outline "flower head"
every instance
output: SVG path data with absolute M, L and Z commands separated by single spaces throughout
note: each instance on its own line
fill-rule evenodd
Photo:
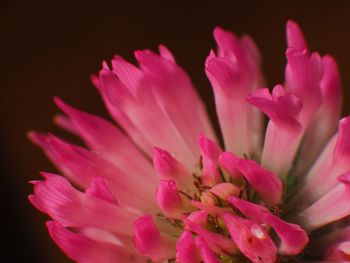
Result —
M 87 147 L 76 146 L 51 134 L 31 132 L 28 137 L 41 148 L 62 174 L 42 173 L 44 180 L 32 181 L 35 193 L 28 197 L 34 206 L 53 219 L 46 224 L 51 237 L 68 257 L 78 262 L 177 262 L 182 263 L 247 262 L 295 262 L 299 260 L 322 260 L 343 261 L 350 260 L 350 133 L 350 117 L 345 117 L 338 122 L 340 113 L 340 81 L 336 61 L 330 56 L 310 52 L 302 32 L 295 22 L 289 21 L 286 28 L 288 47 L 286 53 L 285 83 L 276 85 L 271 91 L 265 87 L 259 51 L 251 38 L 247 36 L 240 37 L 220 28 L 215 28 L 214 37 L 217 43 L 217 51 L 210 51 L 205 63 L 205 72 L 213 88 L 223 144 L 221 146 L 207 115 L 205 107 L 188 76 L 177 64 L 171 52 L 161 44 L 158 54 L 149 50 L 135 51 L 138 67 L 115 55 L 109 66 L 105 61 L 101 70 L 92 79 L 116 125 L 96 116 L 79 110 L 55 97 L 55 103 L 65 114 L 56 118 L 57 124 L 82 138 Z M 269 118 L 265 129 L 263 115 Z

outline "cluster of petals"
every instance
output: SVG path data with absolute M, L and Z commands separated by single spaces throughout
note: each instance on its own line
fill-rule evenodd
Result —
M 271 91 L 265 87 L 260 54 L 253 40 L 248 36 L 239 37 L 218 27 L 213 30 L 218 50 L 211 50 L 205 62 L 205 72 L 212 86 L 221 134 L 215 132 L 208 117 L 205 106 L 185 71 L 178 66 L 171 52 L 163 45 L 159 46 L 159 53 L 143 50 L 135 52 L 137 67 L 117 55 L 110 63 L 104 62 L 101 70 L 92 79 L 116 125 L 99 117 L 76 109 L 55 97 L 55 104 L 65 113 L 54 118 L 57 124 L 81 138 L 86 146 L 75 145 L 52 134 L 29 132 L 29 138 L 44 151 L 62 175 L 42 171 L 43 180 L 32 181 L 34 192 L 28 199 L 34 206 L 51 218 L 47 225 L 50 236 L 68 257 L 77 262 L 176 262 L 180 263 L 253 262 L 294 262 L 301 260 L 350 261 L 350 157 L 350 116 L 339 120 L 341 99 L 339 74 L 335 60 L 329 55 L 324 56 L 310 52 L 299 26 L 291 20 L 286 26 L 287 41 L 285 83 L 276 85 Z

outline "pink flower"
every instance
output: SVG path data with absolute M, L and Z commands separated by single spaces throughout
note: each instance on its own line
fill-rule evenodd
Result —
M 214 29 L 214 37 L 218 46 L 217 51 L 211 51 L 205 62 L 205 71 L 213 88 L 221 134 L 216 134 L 208 118 L 205 107 L 186 73 L 177 65 L 173 56 L 167 48 L 161 45 L 158 54 L 148 50 L 134 52 L 139 66 L 129 63 L 119 56 L 115 56 L 109 66 L 105 61 L 98 75 L 91 77 L 117 126 L 101 118 L 75 109 L 56 97 L 55 103 L 65 114 L 56 118 L 57 124 L 82 138 L 87 147 L 74 145 L 53 135 L 31 132 L 28 137 L 44 151 L 63 176 L 45 172 L 41 173 L 44 179 L 40 181 L 33 181 L 34 193 L 28 197 L 34 206 L 53 219 L 46 223 L 51 237 L 68 257 L 77 262 L 177 262 L 182 263 L 247 262 L 295 262 L 299 260 L 318 261 L 350 261 L 350 117 L 345 117 L 338 122 L 340 114 L 340 80 L 336 63 L 331 56 L 310 52 L 300 28 L 290 20 L 287 24 L 287 41 L 285 83 L 276 85 L 271 91 L 264 87 L 263 75 L 260 68 L 260 54 L 252 39 L 247 36 L 239 37 L 220 28 Z M 270 119 L 264 129 L 263 113 Z M 221 148 L 218 138 L 224 139 Z

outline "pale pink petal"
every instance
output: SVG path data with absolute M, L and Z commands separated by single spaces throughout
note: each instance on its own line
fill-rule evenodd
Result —
M 152 260 L 157 262 L 167 260 L 175 257 L 175 245 L 174 241 L 168 240 L 166 238 L 162 237 L 159 231 L 153 221 L 151 216 L 145 216 L 138 218 L 134 225 L 134 229 L 135 233 L 134 240 L 137 251 L 141 254 L 152 259 Z
M 55 100 L 56 104 L 69 116 L 77 130 L 90 148 L 98 153 L 104 158 L 108 160 L 115 165 L 121 170 L 126 173 L 128 173 L 132 170 L 136 175 L 137 173 L 140 180 L 146 180 L 150 183 L 156 184 L 156 177 L 153 171 L 151 164 L 129 139 L 125 134 L 120 131 L 117 127 L 105 120 L 96 116 L 80 111 L 66 104 L 56 97 Z
M 104 242 L 100 242 L 92 239 L 80 234 L 71 231 L 65 228 L 58 223 L 53 221 L 47 221 L 47 227 L 51 237 L 55 242 L 69 258 L 77 262 L 90 263 L 96 262 L 107 263 L 112 263 L 117 261 L 126 262 L 144 262 L 145 259 L 136 253 L 119 246 Z
M 215 135 L 212 128 L 203 103 L 198 95 L 186 73 L 175 63 L 159 56 L 152 52 L 144 51 L 137 51 L 135 56 L 146 76 L 148 76 L 152 83 L 152 89 L 155 94 L 155 99 L 159 106 L 177 129 L 179 133 L 191 150 L 195 156 L 198 155 L 198 148 L 196 144 L 197 135 L 202 132 L 208 135 L 209 138 L 215 139 Z M 182 95 L 186 93 L 186 97 Z
M 277 249 L 270 237 L 268 233 L 260 226 L 256 224 L 249 220 L 238 217 L 229 213 L 224 213 L 223 218 L 224 222 L 230 234 L 232 239 L 235 243 L 241 252 L 253 262 L 259 262 L 274 263 L 277 258 Z
M 68 181 L 63 177 L 57 175 L 46 173 L 42 173 L 46 180 L 38 182 L 34 185 L 34 194 L 29 196 L 29 200 L 40 210 L 45 213 L 64 226 L 69 227 L 92 227 L 104 229 L 116 233 L 132 236 L 132 221 L 139 217 L 140 213 L 128 208 L 118 206 L 108 201 L 83 193 L 72 187 Z
M 235 184 L 227 183 L 221 183 L 212 187 L 209 191 L 215 195 L 216 196 L 224 200 L 225 200 L 230 196 L 239 196 L 241 189 L 234 185 Z
M 299 119 L 304 130 L 306 129 L 313 115 L 322 103 L 322 94 L 320 86 L 320 82 L 322 77 L 322 61 L 320 56 L 316 53 L 309 55 L 308 52 L 299 50 L 294 48 L 289 48 L 286 53 L 288 62 L 286 68 L 286 88 L 301 99 L 303 106 Z
M 245 154 L 249 155 L 260 147 L 259 142 L 260 131 L 256 125 L 260 123 L 260 118 L 244 100 L 250 91 L 254 90 L 261 85 L 261 74 L 259 68 L 259 61 L 256 50 L 250 39 L 241 42 L 235 35 L 222 29 L 217 27 L 214 31 L 214 36 L 218 46 L 218 57 L 212 51 L 206 60 L 205 71 L 212 85 L 215 97 L 216 108 L 225 144 L 225 148 L 241 156 Z M 247 49 L 243 48 L 245 42 L 252 44 Z
M 120 203 L 130 205 L 140 209 L 141 210 L 157 211 L 158 210 L 154 201 L 153 194 L 156 187 L 146 181 L 141 179 L 136 175 L 132 173 L 125 174 L 116 167 L 107 161 L 101 158 L 95 153 L 81 147 L 67 143 L 51 135 L 47 136 L 36 133 L 31 133 L 30 137 L 34 143 L 38 144 L 52 161 L 62 172 L 66 176 L 74 183 L 83 188 L 88 187 L 95 176 L 102 176 L 106 181 L 110 190 Z M 144 204 L 140 204 L 140 200 L 147 200 L 147 205 Z
M 199 237 L 196 237 L 195 242 L 197 248 L 200 252 L 201 257 L 204 263 L 220 263 L 219 259 L 218 258 L 213 251 L 212 251 L 203 238 Z
M 268 89 L 260 89 L 250 94 L 246 99 L 251 104 L 259 109 L 267 115 L 270 120 L 266 131 L 261 163 L 265 167 L 281 176 L 285 176 L 288 172 L 291 166 L 296 154 L 301 141 L 301 135 L 302 127 L 298 119 L 298 115 L 302 107 L 302 103 L 298 97 L 291 93 L 287 93 L 282 85 L 275 86 L 271 95 Z
M 92 77 L 93 82 L 97 88 L 100 93 L 109 112 L 114 119 L 125 131 L 131 138 L 145 153 L 150 155 L 151 151 L 151 146 L 148 140 L 136 126 L 125 112 L 123 112 L 119 97 L 120 92 L 127 89 L 122 83 L 115 78 L 110 70 L 106 70 L 102 69 L 99 73 L 99 77 Z M 123 96 L 129 99 L 133 98 L 129 92 L 125 91 Z
M 195 161 L 195 155 L 185 141 L 180 131 L 176 125 L 160 107 L 157 102 L 153 91 L 152 93 L 153 85 L 142 71 L 142 77 L 138 79 L 135 87 L 126 86 L 121 81 L 117 79 L 113 72 L 106 70 L 102 70 L 99 77 L 102 84 L 101 92 L 106 101 L 107 107 L 109 107 L 112 115 L 118 114 L 126 117 L 146 140 L 149 144 L 168 149 L 180 159 L 184 161 L 188 167 L 192 167 Z M 124 128 L 123 123 L 119 121 L 120 125 Z M 168 138 L 174 138 L 171 140 Z
M 304 146 L 301 152 L 301 156 L 307 156 L 307 158 L 300 158 L 300 163 L 297 165 L 301 168 L 300 173 L 305 173 L 305 172 L 315 160 L 328 141 L 336 132 L 341 111 L 341 83 L 338 68 L 334 58 L 329 55 L 325 55 L 322 59 L 323 68 L 324 70 L 320 86 L 323 98 L 323 102 L 312 119 L 304 139 Z
M 193 200 L 191 202 L 192 205 L 201 210 L 203 210 L 210 214 L 214 216 L 220 215 L 225 212 L 230 212 L 231 210 L 230 208 L 226 208 L 215 206 L 217 205 L 209 204 L 205 204 L 205 203 Z
M 201 257 L 195 243 L 195 241 L 193 237 L 191 232 L 187 231 L 183 231 L 180 237 L 178 238 L 176 246 L 176 262 L 179 263 L 200 263 L 201 261 Z
M 350 215 L 350 172 L 348 172 L 338 177 L 339 183 L 335 186 L 328 192 L 318 200 L 314 203 L 301 212 L 299 216 L 298 221 L 310 232 L 325 225 L 346 217 L 346 216 Z
M 303 187 L 292 200 L 299 203 L 301 199 L 305 203 L 310 203 L 316 200 L 337 184 L 337 177 L 341 174 L 349 170 L 350 170 L 350 164 L 349 160 L 350 156 L 350 116 L 341 119 L 339 123 L 339 129 L 337 134 L 332 138 L 306 176 Z

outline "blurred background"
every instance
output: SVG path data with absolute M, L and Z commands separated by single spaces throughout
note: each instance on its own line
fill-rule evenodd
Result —
M 98 72 L 102 59 L 109 59 L 115 54 L 119 54 L 132 61 L 133 50 L 147 48 L 155 50 L 159 43 L 164 43 L 173 51 L 179 64 L 186 69 L 209 108 L 213 112 L 212 92 L 204 73 L 203 63 L 210 49 L 214 47 L 212 36 L 212 30 L 217 24 L 238 34 L 249 33 L 256 41 L 263 55 L 263 65 L 269 87 L 283 81 L 285 41 L 284 27 L 287 19 L 291 18 L 297 21 L 302 27 L 312 50 L 319 50 L 321 54 L 330 53 L 337 59 L 342 76 L 344 96 L 344 114 L 349 114 L 350 80 L 350 1 L 235 1 L 189 1 L 185 3 L 178 1 L 47 1 L 1 0 L 0 5 L 0 115 L 2 128 L 0 132 L 1 198 L 1 236 L 5 241 L 0 262 L 32 262 L 70 262 L 51 241 L 43 224 L 48 218 L 34 209 L 27 200 L 27 195 L 31 193 L 32 187 L 26 182 L 39 178 L 38 170 L 55 171 L 41 152 L 27 140 L 26 133 L 30 130 L 50 131 L 60 135 L 66 135 L 52 124 L 52 118 L 59 111 L 53 104 L 52 97 L 57 96 L 81 109 L 101 115 L 108 118 L 97 92 L 91 84 L 89 78 L 92 73 Z

